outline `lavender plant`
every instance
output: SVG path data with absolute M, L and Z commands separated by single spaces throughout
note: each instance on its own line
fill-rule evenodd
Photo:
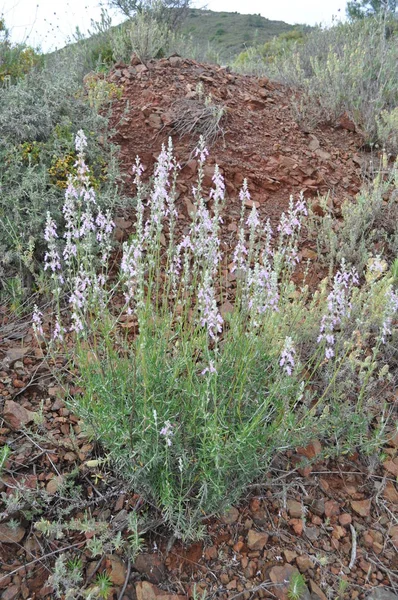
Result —
M 84 157 L 86 139 L 81 131 L 76 140 L 78 154 L 77 175 L 71 178 L 64 199 L 65 234 L 60 238 L 49 216 L 45 233 L 48 249 L 45 268 L 50 272 L 58 313 L 51 335 L 52 352 L 72 339 L 68 349 L 82 394 L 70 399 L 71 405 L 105 448 L 118 473 L 160 510 L 176 535 L 186 539 L 200 535 L 200 520 L 237 500 L 247 484 L 265 473 L 277 451 L 307 443 L 314 434 L 329 440 L 331 430 L 338 441 L 339 450 L 358 444 L 372 446 L 369 426 L 375 401 L 375 381 L 389 383 L 390 372 L 384 363 L 381 349 L 395 333 L 395 319 L 398 308 L 397 294 L 390 271 L 372 266 L 363 283 L 344 260 L 331 281 L 325 280 L 313 295 L 305 284 L 296 287 L 291 279 L 299 263 L 298 240 L 307 211 L 304 198 L 291 199 L 288 212 L 282 215 L 274 238 L 270 223 L 262 223 L 255 207 L 247 216 L 244 208 L 249 195 L 246 181 L 241 192 L 242 212 L 231 268 L 238 276 L 232 313 L 221 315 L 220 306 L 225 293 L 220 235 L 225 188 L 220 172 L 215 168 L 212 191 L 205 201 L 202 184 L 207 151 L 202 140 L 197 151 L 199 174 L 193 193 L 196 210 L 188 233 L 179 240 L 176 231 L 177 209 L 175 187 L 178 168 L 170 143 L 160 154 L 149 199 L 145 200 L 139 159 L 134 167 L 137 192 L 136 227 L 131 239 L 124 244 L 119 273 L 111 278 L 107 269 L 113 224 L 110 216 L 101 213 L 89 183 Z M 34 313 L 34 327 L 39 335 L 45 334 L 39 309 Z M 69 320 L 61 317 L 62 297 L 71 309 Z M 351 389 L 344 388 L 349 374 Z

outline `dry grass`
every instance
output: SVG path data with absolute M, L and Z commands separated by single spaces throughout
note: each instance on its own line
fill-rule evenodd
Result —
M 225 106 L 216 104 L 210 101 L 203 101 L 196 99 L 183 99 L 176 102 L 173 107 L 173 131 L 182 137 L 188 136 L 193 137 L 203 136 L 208 147 L 212 146 L 219 136 L 224 136 L 224 124 L 226 120 L 227 112 Z

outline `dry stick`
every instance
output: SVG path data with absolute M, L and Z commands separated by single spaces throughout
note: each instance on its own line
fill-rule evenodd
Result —
M 118 600 L 122 600 L 124 593 L 127 587 L 130 576 L 131 570 L 131 562 L 129 558 L 128 562 L 127 571 L 125 579 L 124 584 L 118 597 Z
M 350 528 L 352 536 L 352 543 L 351 558 L 348 569 L 352 570 L 353 567 L 355 563 L 357 552 L 357 536 L 356 531 L 353 525 L 351 524 L 350 523 Z
M 0 583 L 6 579 L 6 578 L 11 576 L 17 573 L 22 569 L 26 569 L 35 564 L 62 552 L 65 552 L 69 550 L 86 544 L 86 541 L 82 542 L 76 543 L 66 547 L 55 550 L 49 553 L 44 556 L 34 560 L 25 565 L 22 565 L 16 569 L 8 573 L 4 576 L 0 578 Z

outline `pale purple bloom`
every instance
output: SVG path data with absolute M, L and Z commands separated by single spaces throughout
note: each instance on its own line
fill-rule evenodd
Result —
M 211 359 L 209 362 L 209 366 L 202 370 L 201 375 L 205 375 L 207 373 L 214 374 L 218 372 L 214 366 L 214 363 Z
M 166 445 L 170 447 L 172 443 L 171 439 L 174 434 L 173 427 L 169 420 L 166 420 L 164 425 L 162 429 L 160 430 L 159 434 L 165 438 Z
M 246 265 L 246 258 L 248 254 L 248 251 L 244 242 L 244 235 L 242 229 L 242 234 L 235 248 L 233 258 L 233 265 L 231 269 L 232 274 L 237 270 L 242 271 L 246 271 L 247 266 Z
M 290 198 L 288 214 L 282 213 L 278 230 L 282 235 L 287 236 L 292 236 L 301 229 L 302 223 L 302 217 L 307 215 L 307 211 L 305 202 L 301 193 L 300 195 L 300 199 L 294 204 L 292 195 Z
M 223 319 L 218 310 L 214 292 L 209 272 L 207 270 L 203 281 L 199 288 L 198 295 L 198 305 L 200 316 L 200 323 L 202 327 L 206 327 L 209 337 L 215 340 L 218 333 L 222 332 Z
M 60 340 L 58 341 L 63 341 L 64 337 L 64 333 L 65 331 L 60 322 L 58 317 L 57 315 L 53 331 L 52 337 L 53 341 Z
M 198 147 L 195 150 L 195 156 L 197 157 L 199 156 L 200 163 L 202 164 L 206 161 L 206 157 L 210 154 L 205 146 L 204 138 L 201 136 Z
M 327 312 L 322 316 L 320 327 L 320 332 L 317 340 L 319 344 L 322 340 L 326 342 L 325 356 L 328 359 L 334 357 L 334 351 L 335 339 L 334 332 L 340 325 L 344 318 L 348 317 L 350 313 L 351 307 L 350 299 L 353 286 L 357 285 L 359 281 L 358 275 L 355 269 L 347 270 L 344 262 L 342 262 L 341 268 L 336 274 L 334 278 L 333 287 L 327 298 Z
M 292 337 L 286 337 L 279 364 L 285 371 L 289 376 L 291 375 L 295 366 L 295 358 L 296 352 L 294 347 Z
M 34 305 L 34 308 L 32 318 L 32 323 L 33 329 L 36 335 L 39 336 L 44 337 L 43 325 L 42 316 L 43 318 L 43 313 L 38 309 L 37 305 Z
M 239 196 L 242 205 L 244 206 L 246 202 L 250 201 L 250 193 L 248 189 L 248 186 L 247 179 L 244 179 L 243 185 L 240 191 Z
M 260 220 L 258 216 L 258 212 L 254 204 L 253 205 L 253 206 L 249 216 L 246 222 L 246 223 L 250 228 L 251 230 L 255 230 L 260 224 Z

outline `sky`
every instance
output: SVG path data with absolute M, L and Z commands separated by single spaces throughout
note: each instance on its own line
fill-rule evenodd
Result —
M 0 0 L 0 15 L 4 16 L 7 26 L 11 31 L 12 40 L 16 42 L 23 41 L 35 46 L 41 46 L 43 52 L 62 47 L 70 40 L 78 26 L 81 31 L 85 32 L 90 28 L 91 20 L 99 20 L 100 14 L 100 0 Z M 312 25 L 317 23 L 330 24 L 335 17 L 344 17 L 346 0 L 244 0 L 205 0 L 201 3 L 197 0 L 196 6 L 205 6 L 210 10 L 231 12 L 235 11 L 248 14 L 260 14 L 268 19 L 284 21 L 291 24 L 304 23 Z M 122 20 L 117 13 L 113 13 L 113 25 Z

